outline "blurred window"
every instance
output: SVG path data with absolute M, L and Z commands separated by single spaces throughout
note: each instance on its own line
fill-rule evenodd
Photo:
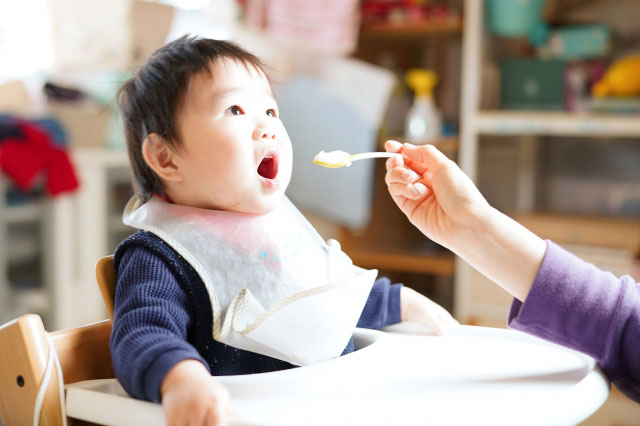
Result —
M 49 68 L 53 61 L 52 27 L 49 0 L 21 0 L 19 1 L 0 1 L 0 82 L 11 79 L 26 77 Z

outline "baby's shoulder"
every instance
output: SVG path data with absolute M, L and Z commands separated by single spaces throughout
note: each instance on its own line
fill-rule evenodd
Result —
M 159 237 L 151 232 L 145 231 L 138 231 L 128 237 L 119 244 L 114 253 L 114 263 L 117 272 L 124 263 L 135 262 L 142 260 L 147 262 L 152 261 L 157 261 L 162 262 L 168 265 L 173 265 L 173 268 L 181 268 L 186 266 L 184 260 L 172 247 Z
M 148 247 L 150 248 L 159 247 L 163 245 L 167 245 L 161 238 L 149 231 L 140 230 L 129 236 L 119 243 L 115 251 L 114 255 L 117 256 L 119 251 L 120 252 L 139 247 Z
M 173 294 L 177 291 L 193 296 L 199 289 L 206 291 L 197 272 L 182 256 L 163 240 L 151 232 L 145 231 L 139 231 L 122 241 L 115 250 L 114 257 L 114 264 L 119 287 L 123 287 L 125 292 L 132 288 L 137 288 L 140 283 L 153 283 L 154 293 L 162 290 L 161 294 Z M 203 296 L 198 293 L 197 296 Z

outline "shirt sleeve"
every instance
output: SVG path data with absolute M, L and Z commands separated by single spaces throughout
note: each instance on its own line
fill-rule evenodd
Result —
M 523 331 L 585 353 L 595 358 L 603 371 L 621 391 L 634 400 L 640 402 L 640 323 L 640 285 L 628 276 L 618 278 L 609 272 L 605 272 L 569 253 L 552 242 L 547 240 L 547 249 L 544 259 L 525 302 L 514 299 L 508 321 L 510 327 Z
M 117 378 L 127 392 L 136 398 L 160 402 L 160 386 L 167 372 L 178 362 L 188 359 L 200 360 L 208 370 L 208 365 L 201 357 L 195 348 L 187 342 L 187 331 L 190 323 L 189 300 L 187 295 L 176 280 L 175 276 L 162 259 L 148 249 L 138 247 L 127 249 L 118 265 L 116 294 L 113 327 L 111 338 L 111 349 L 113 365 Z
M 392 284 L 388 278 L 379 278 L 374 284 L 357 325 L 357 327 L 373 329 L 380 329 L 387 326 L 401 322 L 400 295 L 402 284 Z

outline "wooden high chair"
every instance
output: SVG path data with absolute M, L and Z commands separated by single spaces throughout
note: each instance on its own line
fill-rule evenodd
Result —
M 34 409 L 38 392 L 45 376 L 49 354 L 49 340 L 53 344 L 60 363 L 64 384 L 68 384 L 86 380 L 114 378 L 109 345 L 116 279 L 112 255 L 99 259 L 96 268 L 96 276 L 110 319 L 83 326 L 47 333 L 39 316 L 34 314 L 27 314 L 0 326 L 0 418 L 4 426 L 33 424 Z M 59 426 L 63 424 L 59 387 L 59 377 L 54 365 L 43 397 L 39 425 L 44 426 Z M 67 418 L 68 425 L 85 425 L 89 423 Z
M 116 273 L 112 255 L 111 255 L 100 258 L 96 265 L 96 278 L 108 315 L 110 320 L 113 321 L 114 304 L 116 285 Z

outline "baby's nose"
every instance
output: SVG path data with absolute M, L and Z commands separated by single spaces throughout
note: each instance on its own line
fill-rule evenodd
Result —
M 266 127 L 260 126 L 259 126 L 254 130 L 253 135 L 254 140 L 271 139 L 275 139 L 275 132 L 274 132 L 270 129 Z

